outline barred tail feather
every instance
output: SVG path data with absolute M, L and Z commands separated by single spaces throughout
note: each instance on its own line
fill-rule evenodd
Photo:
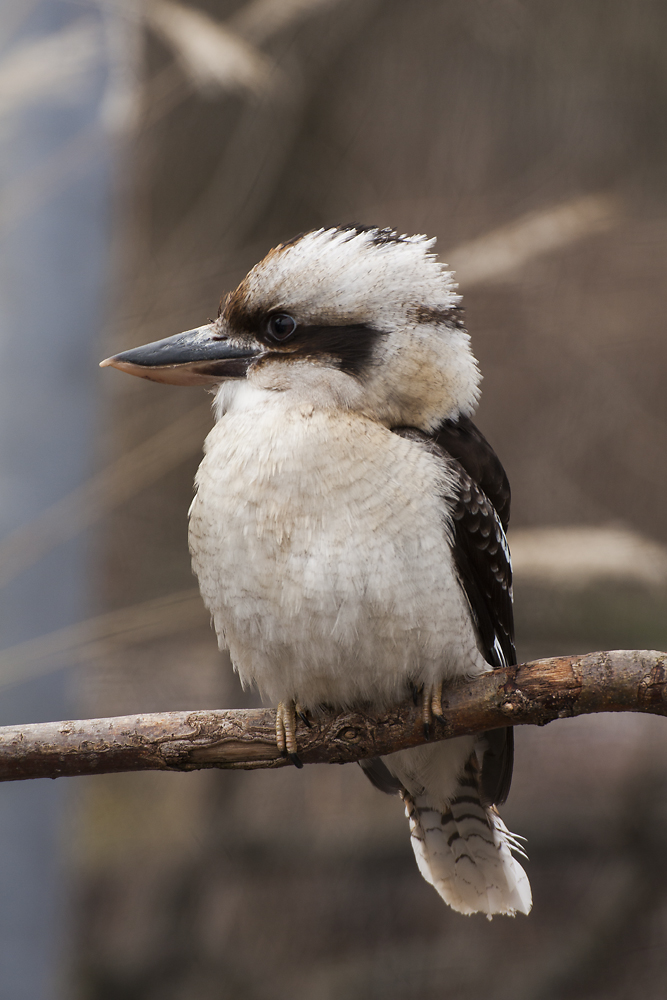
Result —
M 467 786 L 464 793 L 452 799 L 447 810 L 443 812 L 424 794 L 413 797 L 407 792 L 402 793 L 410 825 L 411 841 L 421 874 L 453 909 L 463 914 L 482 912 L 490 917 L 495 914 L 514 915 L 518 912 L 529 914 L 532 904 L 530 885 L 525 872 L 511 852 L 524 854 L 516 836 L 511 834 L 494 808 L 482 806 L 480 798 Z
M 418 866 L 423 876 L 452 908 L 463 914 L 481 912 L 487 915 L 529 913 L 532 905 L 531 891 L 527 876 L 513 854 L 525 855 L 520 843 L 521 839 L 508 831 L 494 806 L 485 805 L 474 737 L 462 737 L 395 753 L 382 758 L 387 774 L 399 783 L 410 825 L 411 839 Z

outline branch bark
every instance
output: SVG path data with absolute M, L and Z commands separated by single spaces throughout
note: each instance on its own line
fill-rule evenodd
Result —
M 0 728 L 0 781 L 144 770 L 187 771 L 210 767 L 244 769 L 284 767 L 290 763 L 278 753 L 275 741 L 275 710 L 267 709 L 156 713 L 113 718 L 48 723 Z M 431 740 L 445 739 L 512 725 L 544 725 L 556 719 L 602 712 L 630 711 L 667 715 L 667 653 L 652 651 L 613 651 L 550 658 L 492 671 L 483 677 L 449 687 L 443 700 L 444 716 L 435 720 Z M 344 714 L 322 709 L 309 728 L 300 722 L 297 735 L 300 759 L 305 763 L 345 763 L 426 743 L 420 710 L 410 702 L 379 712 L 361 710 Z

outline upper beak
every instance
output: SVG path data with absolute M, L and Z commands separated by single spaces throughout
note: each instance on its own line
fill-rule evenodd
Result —
M 259 345 L 237 345 L 223 335 L 215 333 L 215 324 L 210 324 L 127 351 L 106 359 L 100 363 L 100 367 L 112 366 L 128 373 L 159 382 L 180 385 L 211 385 L 227 378 L 239 378 L 244 377 L 250 364 L 261 352 Z

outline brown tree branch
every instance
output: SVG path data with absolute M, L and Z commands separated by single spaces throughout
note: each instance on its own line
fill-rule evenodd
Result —
M 246 769 L 279 767 L 290 763 L 278 752 L 275 741 L 275 710 L 269 709 L 175 712 L 0 728 L 0 781 L 140 770 L 186 771 L 211 767 Z M 443 700 L 444 717 L 435 721 L 432 741 L 513 725 L 544 725 L 556 719 L 601 712 L 630 711 L 667 715 L 667 653 L 651 651 L 610 651 L 546 659 L 493 671 L 479 679 L 451 686 Z M 305 763 L 345 763 L 426 743 L 420 711 L 410 702 L 382 712 L 360 711 L 338 714 L 328 710 L 319 713 L 309 728 L 300 722 L 297 735 L 300 759 Z

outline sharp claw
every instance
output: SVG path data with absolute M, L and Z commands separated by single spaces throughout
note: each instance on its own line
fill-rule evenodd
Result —
M 308 718 L 306 713 L 303 711 L 298 711 L 298 717 L 308 728 L 312 728 L 311 722 Z
M 424 735 L 426 739 L 430 739 L 431 731 L 431 727 L 429 723 L 424 721 L 423 728 Z
M 296 753 L 289 753 L 287 755 L 294 766 L 299 769 L 302 769 L 304 765 Z

